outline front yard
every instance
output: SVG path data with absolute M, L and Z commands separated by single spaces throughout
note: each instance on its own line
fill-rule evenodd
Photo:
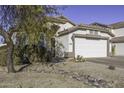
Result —
M 115 70 L 110 70 L 107 65 L 100 64 L 89 62 L 80 63 L 68 62 L 61 62 L 63 63 L 50 64 L 46 66 L 39 63 L 31 65 L 25 68 L 20 72 L 13 74 L 9 74 L 5 72 L 5 68 L 4 67 L 0 67 L 0 87 L 49 87 L 47 88 L 54 87 L 72 87 L 94 87 L 124 87 L 124 69 L 120 68 L 116 68 Z M 21 66 L 16 66 L 16 69 L 19 69 L 20 67 Z

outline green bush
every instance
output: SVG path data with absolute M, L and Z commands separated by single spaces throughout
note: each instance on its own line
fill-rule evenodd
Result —
M 77 55 L 76 59 L 74 60 L 77 62 L 86 62 L 86 60 L 83 56 Z

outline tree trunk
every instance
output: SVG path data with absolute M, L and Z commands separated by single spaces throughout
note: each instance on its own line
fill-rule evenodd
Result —
M 7 49 L 7 65 L 8 73 L 15 73 L 16 72 L 14 68 L 13 59 L 14 46 L 13 43 L 9 43 Z
M 11 38 L 12 37 L 12 33 L 11 35 L 5 31 L 0 27 L 0 35 L 2 35 L 4 37 L 5 41 L 7 44 L 7 67 L 8 73 L 12 73 L 16 72 L 14 68 L 13 60 L 13 56 L 14 48 L 13 42 Z

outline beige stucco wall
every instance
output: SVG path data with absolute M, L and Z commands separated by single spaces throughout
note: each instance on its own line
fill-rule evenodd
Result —
M 88 30 L 78 30 L 69 34 L 69 43 L 68 41 L 69 47 L 69 52 L 73 52 L 73 43 L 72 38 L 71 38 L 73 34 L 90 34 L 90 31 Z M 99 35 L 111 38 L 111 36 L 106 33 L 98 32 L 98 36 Z M 111 52 L 111 45 L 110 43 L 110 48 L 109 52 Z
M 56 54 L 59 53 L 57 52 L 61 52 L 61 55 L 58 56 L 62 57 L 64 57 L 65 52 L 69 52 L 69 43 L 68 45 L 69 41 L 69 35 L 64 35 L 60 37 L 59 37 L 54 38 L 56 39 L 56 49 L 59 48 L 59 51 L 57 49 Z M 59 55 L 57 55 L 55 55 L 57 56 Z
M 124 56 L 124 43 L 113 43 L 114 46 L 115 44 L 115 56 Z
M 111 36 L 109 34 L 105 33 L 99 32 L 99 35 L 111 38 Z
M 112 31 L 115 35 L 116 37 L 120 36 L 124 36 L 124 28 L 119 28 L 121 29 L 113 29 Z
M 74 26 L 70 23 L 68 22 L 64 24 L 58 24 L 60 27 L 58 31 L 59 32 L 67 29 L 72 27 Z
M 67 51 L 72 52 L 73 52 L 73 42 L 72 38 L 73 34 L 88 34 L 88 30 L 78 30 L 69 34 L 69 41 L 68 46 L 69 44 L 69 50 Z

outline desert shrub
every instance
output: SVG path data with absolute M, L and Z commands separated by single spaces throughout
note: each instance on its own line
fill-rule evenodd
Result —
M 74 60 L 77 62 L 86 62 L 86 60 L 83 56 L 77 55 L 76 59 Z
M 110 65 L 108 68 L 108 69 L 113 70 L 115 70 L 115 66 Z
M 115 50 L 116 46 L 114 44 L 112 47 L 112 56 L 116 55 L 115 54 Z

